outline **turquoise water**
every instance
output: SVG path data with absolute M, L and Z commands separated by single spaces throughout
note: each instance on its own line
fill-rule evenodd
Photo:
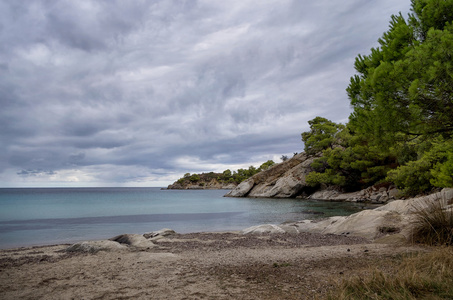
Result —
M 158 230 L 162 228 L 170 228 L 180 233 L 215 231 L 240 230 L 255 225 L 266 223 L 278 224 L 283 222 L 339 215 L 347 215 L 359 211 L 361 207 L 354 204 L 295 199 L 226 198 L 222 196 L 228 191 L 222 190 L 162 190 L 158 188 L 38 188 L 16 189 L 0 189 L 0 248 L 75 242 L 83 240 L 111 238 L 116 235 L 126 233 L 143 233 Z

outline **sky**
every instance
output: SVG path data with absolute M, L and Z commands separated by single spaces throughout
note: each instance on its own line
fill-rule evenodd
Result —
M 303 151 L 301 133 L 309 130 L 308 121 L 319 115 L 341 124 L 347 122 L 351 110 L 345 89 L 355 72 L 353 64 L 357 54 L 368 54 L 388 27 L 391 14 L 401 13 L 406 17 L 410 9 L 410 0 L 346 0 L 342 1 L 322 0 L 139 0 L 135 1 L 105 0 L 30 1 L 4 0 L 0 3 L 0 187 L 27 187 L 166 186 L 187 173 L 218 172 L 259 165 L 270 159 L 279 162 L 281 156 Z

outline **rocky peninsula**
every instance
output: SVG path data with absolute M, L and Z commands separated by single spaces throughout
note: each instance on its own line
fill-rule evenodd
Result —
M 310 166 L 318 156 L 312 155 L 308 155 L 303 152 L 285 161 L 275 165 L 257 174 L 242 182 L 236 187 L 225 195 L 228 197 L 245 197 L 268 198 L 304 198 L 321 200 L 338 201 L 367 202 L 381 204 L 387 203 L 388 201 L 397 199 L 398 191 L 394 185 L 383 185 L 373 186 L 363 190 L 350 193 L 343 193 L 338 190 L 333 188 L 315 189 L 306 183 L 305 178 L 308 174 L 312 170 Z

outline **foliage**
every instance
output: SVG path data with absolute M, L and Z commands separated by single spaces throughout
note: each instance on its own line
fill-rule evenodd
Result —
M 191 182 L 198 182 L 200 180 L 200 176 L 198 174 L 194 174 L 190 176 L 189 179 Z
M 359 74 L 351 78 L 351 82 L 347 90 L 354 110 L 350 117 L 350 122 L 354 129 L 367 137 L 369 141 L 384 148 L 389 147 L 396 142 L 405 142 L 419 136 L 428 137 L 435 133 L 440 133 L 447 137 L 453 133 L 453 37 L 452 14 L 439 14 L 436 7 L 438 1 L 414 0 L 412 8 L 413 12 L 408 22 L 400 15 L 391 17 L 390 28 L 379 41 L 380 47 L 371 49 L 371 54 L 367 56 L 360 55 L 356 58 L 355 67 Z M 453 11 L 453 0 L 441 1 L 443 6 L 449 11 Z
M 435 186 L 440 187 L 446 187 L 453 186 L 453 140 L 446 140 L 439 138 L 433 142 L 429 150 L 423 153 L 419 159 L 412 161 L 410 161 L 404 165 L 400 166 L 396 169 L 389 172 L 387 178 L 390 181 L 395 183 L 399 189 L 401 189 L 404 194 L 412 196 L 429 190 Z
M 337 135 L 344 127 L 344 125 L 335 123 L 331 121 L 321 117 L 317 117 L 312 120 L 308 121 L 310 127 L 310 131 L 301 133 L 302 139 L 305 145 L 305 152 L 308 154 L 314 154 L 325 149 L 330 148 L 337 142 Z
M 322 156 L 314 161 L 311 166 L 313 171 L 308 174 L 305 181 L 311 186 L 315 187 L 321 185 L 334 185 L 339 186 L 348 191 L 360 189 L 384 179 L 387 173 L 396 163 L 396 159 L 395 155 L 381 151 L 378 147 L 369 146 L 366 140 L 361 136 L 351 134 L 349 126 L 345 126 L 342 130 L 336 133 L 336 142 L 329 148 L 322 151 Z
M 199 182 L 199 185 L 203 186 L 205 183 L 210 181 L 214 179 L 222 183 L 239 183 L 260 172 L 267 169 L 275 164 L 272 160 L 269 160 L 264 163 L 258 168 L 251 166 L 247 169 L 242 169 L 242 168 L 232 172 L 229 168 L 221 173 L 216 173 L 212 172 L 208 173 L 194 174 L 187 173 L 181 178 L 175 182 L 182 185 L 189 183 L 195 183 Z
M 276 163 L 272 160 L 269 160 L 267 161 L 261 165 L 260 166 L 257 171 L 256 173 L 266 170 L 275 164 Z
M 434 167 L 431 171 L 433 177 L 430 181 L 433 186 L 438 187 L 453 187 L 453 151 L 450 147 L 450 151 L 446 153 L 445 158 L 446 158 L 444 162 L 437 162 Z
M 428 191 L 434 187 L 453 187 L 453 27 L 453 0 L 412 0 L 412 12 L 407 20 L 400 14 L 391 17 L 389 29 L 378 41 L 380 47 L 371 49 L 371 53 L 367 55 L 358 55 L 354 64 L 357 74 L 351 78 L 347 91 L 353 111 L 346 126 L 338 124 L 321 117 L 317 117 L 310 121 L 310 131 L 301 134 L 308 154 L 323 154 L 311 166 L 313 170 L 305 179 L 310 186 L 335 185 L 347 190 L 353 190 L 377 183 L 388 181 L 394 182 L 407 196 Z

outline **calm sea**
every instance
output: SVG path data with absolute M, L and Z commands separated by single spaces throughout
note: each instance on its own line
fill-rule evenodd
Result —
M 3 188 L 0 191 L 0 248 L 67 243 L 85 240 L 110 238 L 122 233 L 136 233 L 140 234 L 166 228 L 170 228 L 180 233 L 215 231 L 240 230 L 255 225 L 267 223 L 279 224 L 288 221 L 292 221 L 337 215 L 348 215 L 362 209 L 354 204 L 295 199 L 273 199 L 229 198 L 223 197 L 225 190 L 163 190 L 157 188 Z

